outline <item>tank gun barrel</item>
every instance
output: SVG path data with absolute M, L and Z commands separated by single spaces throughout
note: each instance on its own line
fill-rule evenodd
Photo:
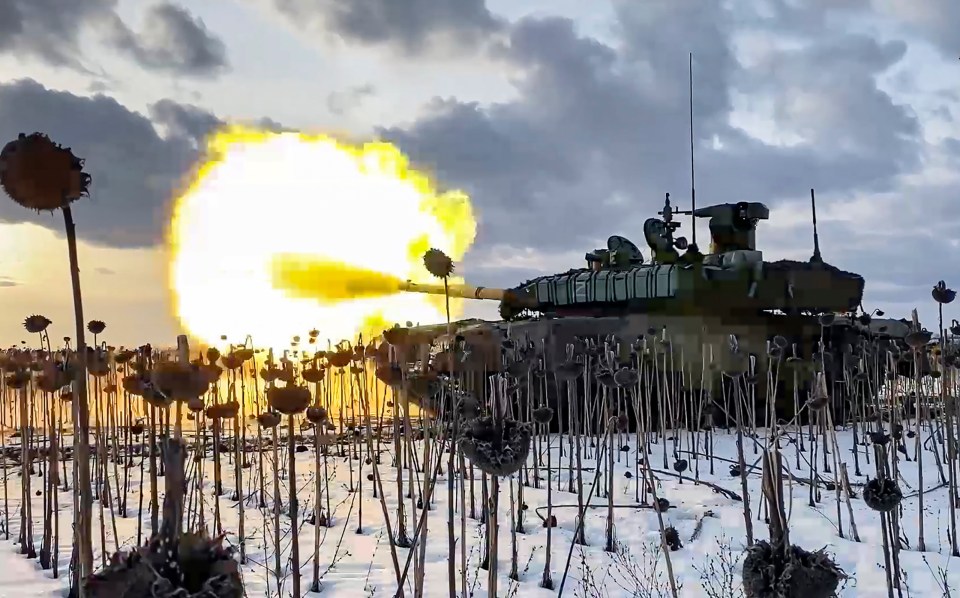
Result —
M 506 301 L 518 306 L 527 307 L 536 307 L 536 300 L 532 296 L 522 291 L 462 284 L 449 284 L 445 290 L 444 284 L 431 284 L 406 281 L 400 285 L 400 291 L 436 295 L 447 294 L 452 297 L 471 299 Z

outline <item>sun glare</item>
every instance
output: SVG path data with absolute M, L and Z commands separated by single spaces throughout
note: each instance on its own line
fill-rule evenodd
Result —
M 325 136 L 267 132 L 233 126 L 210 137 L 205 160 L 185 192 L 176 200 L 168 236 L 171 252 L 170 283 L 174 313 L 188 334 L 206 345 L 223 346 L 222 334 L 230 343 L 242 343 L 248 334 L 256 346 L 289 349 L 292 337 L 317 327 L 323 340 L 355 339 L 357 333 L 376 334 L 385 326 L 403 322 L 436 323 L 445 319 L 442 298 L 413 294 L 397 294 L 325 304 L 309 298 L 296 297 L 275 287 L 271 271 L 276 256 L 284 254 L 308 255 L 417 282 L 432 281 L 420 258 L 432 246 L 459 261 L 475 239 L 476 223 L 468 196 L 460 192 L 439 193 L 427 175 L 413 170 L 398 148 L 379 141 L 355 147 Z

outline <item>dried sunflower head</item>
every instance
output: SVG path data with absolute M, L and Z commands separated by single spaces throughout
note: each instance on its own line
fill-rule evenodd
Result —
M 278 379 L 281 374 L 281 370 L 273 366 L 268 366 L 260 369 L 260 377 L 267 382 L 272 382 Z
M 490 475 L 505 477 L 517 472 L 525 462 L 530 451 L 532 432 L 529 426 L 509 418 L 496 421 L 490 416 L 473 418 L 466 423 L 459 445 L 465 456 L 480 470 Z
M 240 367 L 244 361 L 235 351 L 221 357 L 221 365 L 228 370 L 234 370 Z
M 22 134 L 17 139 L 6 144 L 0 152 L 0 185 L 15 202 L 26 208 L 53 211 L 64 207 L 88 193 L 91 177 L 83 171 L 83 160 L 75 156 L 69 148 L 64 148 L 42 133 Z
M 193 398 L 200 397 L 208 391 L 211 382 L 209 373 L 192 364 L 173 362 L 161 362 L 155 366 L 151 374 L 151 380 L 161 392 L 176 401 L 188 401 Z
M 27 370 L 16 370 L 8 375 L 5 380 L 7 387 L 14 389 L 22 389 L 26 387 L 31 378 L 30 372 Z
M 932 338 L 932 332 L 922 329 L 918 331 L 912 331 L 906 335 L 904 340 L 909 347 L 914 350 L 918 350 L 926 346 Z
M 219 350 L 214 347 L 207 348 L 206 355 L 207 361 L 212 364 L 219 360 L 221 355 Z
M 293 415 L 303 412 L 308 406 L 311 400 L 311 392 L 306 388 L 292 385 L 281 387 L 273 387 L 267 391 L 267 396 L 270 406 L 278 412 L 287 415 Z
M 32 334 L 38 334 L 44 332 L 52 322 L 44 316 L 40 315 L 31 315 L 25 319 L 23 324 L 25 329 Z
M 92 376 L 99 377 L 105 377 L 110 371 L 108 355 L 103 350 L 89 350 L 87 357 L 87 370 Z
M 306 411 L 306 416 L 309 421 L 315 424 L 323 422 L 327 420 L 328 416 L 327 410 L 323 407 L 309 407 Z
M 126 393 L 136 396 L 143 396 L 145 386 L 143 378 L 137 375 L 128 375 L 122 378 L 121 385 Z
M 307 367 L 302 370 L 301 375 L 306 382 L 313 383 L 320 383 L 324 379 L 326 370 L 316 367 Z
M 274 428 L 280 424 L 281 418 L 280 414 L 268 411 L 257 416 L 258 423 L 263 428 Z
M 875 478 L 868 481 L 863 490 L 862 497 L 867 506 L 873 510 L 879 512 L 890 512 L 898 506 L 903 498 L 903 494 L 895 480 L 884 478 Z
M 342 368 L 348 366 L 353 359 L 353 352 L 349 349 L 341 349 L 328 355 L 328 361 L 333 367 Z
M 937 303 L 944 304 L 952 303 L 956 298 L 956 291 L 947 287 L 945 281 L 941 280 L 932 288 L 932 297 Z
M 454 267 L 452 259 L 443 252 L 435 248 L 431 248 L 423 255 L 423 262 L 425 267 L 429 273 L 438 278 L 447 278 L 453 273 Z
M 376 369 L 375 374 L 378 380 L 393 388 L 400 388 L 400 385 L 403 384 L 403 370 L 397 364 L 388 364 L 386 365 L 382 365 Z
M 404 343 L 409 335 L 409 329 L 395 325 L 395 326 L 384 331 L 382 335 L 385 342 L 389 345 L 394 346 L 398 346 Z
M 547 424 L 551 422 L 554 414 L 553 409 L 548 406 L 543 406 L 533 410 L 533 420 L 539 424 Z
M 130 361 L 136 354 L 134 351 L 129 350 L 121 348 L 121 349 L 115 356 L 115 362 L 119 364 L 124 364 Z
M 106 325 L 103 321 L 97 320 L 92 320 L 87 324 L 87 328 L 89 332 L 95 335 L 101 334 L 105 329 Z
M 206 409 L 206 414 L 209 419 L 230 419 L 235 417 L 239 410 L 239 403 L 235 401 L 231 401 L 211 406 Z

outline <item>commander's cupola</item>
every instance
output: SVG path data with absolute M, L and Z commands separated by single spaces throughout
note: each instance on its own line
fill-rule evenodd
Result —
M 756 251 L 756 245 L 755 234 L 758 222 L 769 218 L 769 210 L 764 204 L 755 202 L 739 202 L 735 204 L 720 204 L 697 209 L 694 213 L 695 217 L 710 218 L 709 225 L 711 237 L 711 254 L 720 254 L 732 251 Z

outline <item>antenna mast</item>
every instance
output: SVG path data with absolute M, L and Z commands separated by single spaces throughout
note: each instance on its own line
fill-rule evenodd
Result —
M 813 263 L 821 263 L 823 262 L 820 251 L 817 224 L 815 197 L 815 192 L 812 187 L 810 191 L 812 214 L 814 241 L 814 250 L 813 255 L 810 260 Z
M 690 145 L 690 164 L 691 186 L 691 217 L 692 245 L 697 250 L 696 239 L 696 217 L 694 214 L 696 207 L 695 177 L 694 154 L 694 134 L 693 111 L 693 81 L 692 58 L 692 51 L 689 54 L 688 79 L 689 85 L 689 123 Z

